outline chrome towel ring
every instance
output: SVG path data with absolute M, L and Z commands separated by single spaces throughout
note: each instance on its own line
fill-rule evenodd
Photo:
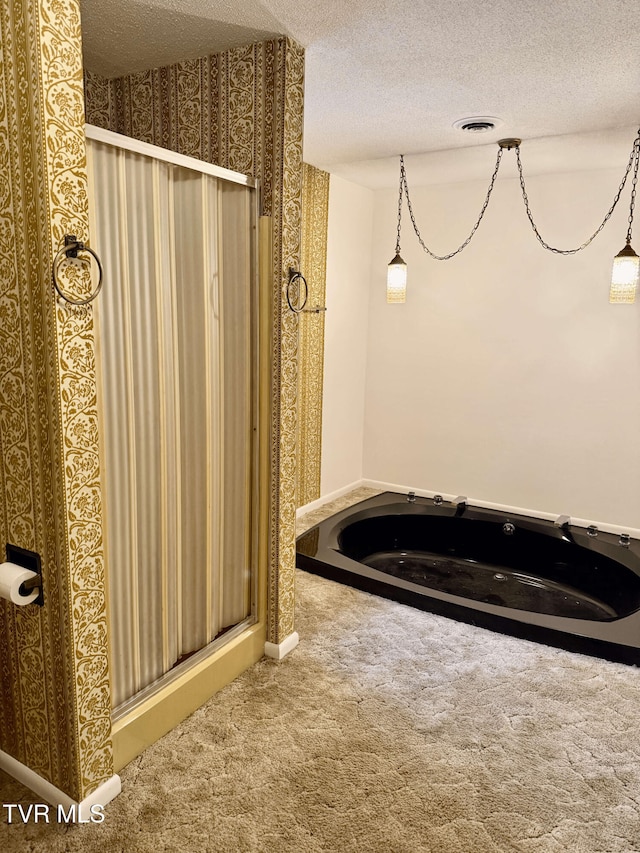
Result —
M 289 278 L 286 290 L 286 297 L 288 305 L 292 312 L 297 314 L 302 313 L 311 313 L 318 314 L 328 310 L 323 306 L 316 306 L 312 308 L 306 308 L 309 294 L 309 290 L 307 282 L 301 272 L 297 271 L 293 268 L 289 268 Z M 304 288 L 304 297 L 300 303 L 300 296 L 302 288 L 298 286 L 295 291 L 294 300 L 293 302 L 291 294 L 292 285 L 300 280 Z
M 289 272 L 289 279 L 286 290 L 286 297 L 289 308 L 295 313 L 300 313 L 304 310 L 308 297 L 308 286 L 305 277 L 299 272 L 290 267 Z M 291 294 L 292 285 L 298 281 L 302 282 L 304 289 L 304 296 L 300 305 L 300 288 L 299 284 L 295 295 L 295 305 L 292 301 Z
M 52 273 L 52 278 L 54 286 L 58 294 L 62 299 L 71 304 L 77 306 L 83 306 L 88 304 L 94 300 L 98 295 L 101 289 L 103 280 L 103 267 L 96 253 L 88 246 L 82 242 L 77 240 L 76 235 L 64 235 L 64 246 L 56 255 L 53 262 Z M 66 259 L 77 258 L 80 251 L 89 253 L 95 260 L 98 268 L 99 276 L 98 283 L 94 291 L 87 297 L 83 299 L 75 299 L 68 296 L 63 292 L 58 280 L 60 266 Z

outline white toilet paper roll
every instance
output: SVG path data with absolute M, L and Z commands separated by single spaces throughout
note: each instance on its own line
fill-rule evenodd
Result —
M 0 563 L 0 598 L 10 601 L 17 605 L 24 605 L 29 604 L 35 601 L 39 593 L 38 588 L 32 591 L 27 595 L 20 595 L 20 585 L 31 578 L 36 576 L 35 572 L 10 562 Z

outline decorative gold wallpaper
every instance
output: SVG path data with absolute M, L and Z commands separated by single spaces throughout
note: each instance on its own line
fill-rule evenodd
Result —
M 298 392 L 298 438 L 297 505 L 303 506 L 320 497 L 322 428 L 323 373 L 325 313 L 301 313 L 300 321 Z M 307 307 L 325 306 L 327 242 L 329 190 L 330 174 L 307 164 L 303 164 L 301 271 L 307 280 L 309 291 Z
M 0 367 L 0 540 L 39 552 L 43 566 L 45 607 L 0 604 L 0 747 L 78 801 L 112 775 L 110 703 L 107 657 L 93 337 L 91 309 L 74 309 L 55 303 L 51 281 L 51 264 L 66 232 L 86 239 L 88 230 L 79 8 L 76 0 L 1 0 L 0 101 Z M 78 275 L 72 286 L 80 293 L 89 285 L 88 276 Z
M 282 38 L 105 82 L 89 72 L 85 76 L 87 121 L 111 130 L 257 177 L 261 182 L 262 214 L 273 217 L 273 317 L 270 556 L 268 641 L 278 643 L 294 631 L 296 421 L 298 318 L 288 310 L 284 294 L 289 265 L 298 267 L 300 260 L 304 52 L 294 41 Z

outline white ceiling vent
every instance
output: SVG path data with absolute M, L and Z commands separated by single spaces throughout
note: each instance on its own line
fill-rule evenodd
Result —
M 502 120 L 498 118 L 489 116 L 475 116 L 461 119 L 453 123 L 452 127 L 471 133 L 480 133 L 489 132 L 497 128 L 503 124 Z

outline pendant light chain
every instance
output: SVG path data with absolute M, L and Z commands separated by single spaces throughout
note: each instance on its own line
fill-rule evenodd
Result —
M 457 249 L 450 253 L 442 256 L 436 254 L 429 249 L 422 238 L 416 222 L 411 203 L 403 156 L 400 157 L 400 194 L 399 209 L 398 232 L 398 247 L 399 245 L 400 221 L 400 213 L 402 201 L 402 187 L 406 193 L 407 205 L 416 237 L 424 251 L 431 257 L 436 260 L 449 260 L 462 251 L 470 242 L 477 230 L 482 220 L 488 206 L 500 165 L 503 149 L 499 148 L 495 166 L 490 182 L 486 197 L 479 215 L 468 237 Z
M 516 156 L 522 194 L 527 216 L 537 239 L 544 248 L 554 253 L 562 255 L 572 255 L 586 248 L 604 228 L 614 211 L 620 198 L 630 172 L 635 162 L 630 214 L 629 215 L 629 228 L 627 234 L 627 240 L 629 244 L 631 237 L 631 231 L 635 201 L 639 159 L 640 155 L 640 129 L 634 142 L 631 154 L 622 180 L 612 203 L 602 222 L 596 230 L 586 241 L 576 248 L 568 249 L 560 249 L 551 246 L 543 239 L 533 219 L 529 204 L 525 183 L 520 155 L 520 145 L 516 146 Z
M 617 206 L 630 174 L 633 170 L 630 205 L 626 238 L 626 246 L 614 257 L 611 281 L 610 303 L 631 303 L 635 301 L 636 291 L 640 289 L 640 259 L 631 246 L 632 230 L 640 166 L 640 128 L 633 142 L 631 153 L 622 179 L 610 207 L 601 223 L 586 241 L 576 248 L 564 249 L 553 247 L 544 240 L 533 218 L 526 187 L 520 153 L 521 140 L 516 138 L 506 138 L 498 141 L 499 148 L 494 169 L 482 208 L 472 229 L 465 241 L 455 250 L 445 255 L 436 255 L 425 243 L 418 228 L 412 206 L 403 155 L 400 156 L 400 173 L 396 249 L 396 255 L 388 265 L 387 278 L 387 303 L 404 303 L 406 294 L 407 266 L 400 256 L 401 224 L 403 194 L 406 194 L 406 200 L 414 232 L 422 249 L 433 259 L 441 261 L 451 259 L 466 248 L 478 229 L 488 207 L 498 174 L 504 149 L 510 150 L 515 147 L 520 187 L 526 213 L 535 236 L 543 248 L 553 253 L 566 256 L 575 254 L 588 247 L 604 228 Z
M 403 155 L 400 156 L 401 170 L 399 188 L 398 214 L 397 227 L 396 256 L 400 255 L 401 227 L 402 201 L 403 199 L 403 174 L 404 168 Z
M 640 130 L 638 136 L 634 144 L 636 149 L 635 154 L 635 164 L 632 185 L 630 209 L 628 220 L 629 224 L 626 239 L 627 244 L 631 243 L 633 220 L 636 196 L 638 178 L 638 174 L 640 163 Z

